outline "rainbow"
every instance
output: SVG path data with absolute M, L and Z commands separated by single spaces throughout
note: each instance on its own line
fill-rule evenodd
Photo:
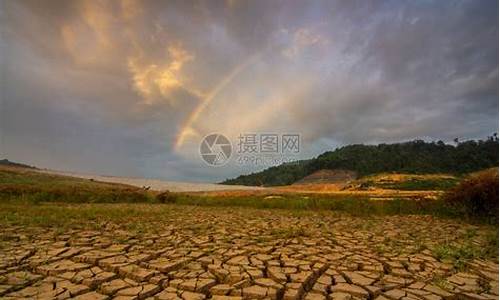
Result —
M 223 90 L 242 72 L 250 66 L 257 62 L 261 58 L 265 51 L 266 50 L 262 50 L 251 56 L 244 61 L 233 69 L 217 84 L 197 106 L 191 113 L 182 127 L 175 139 L 173 149 L 176 151 L 181 147 L 187 138 L 191 135 L 196 134 L 192 127 L 199 118 L 204 110 L 205 110 L 219 93 Z

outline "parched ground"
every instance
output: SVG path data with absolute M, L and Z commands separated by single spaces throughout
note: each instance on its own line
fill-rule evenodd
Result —
M 498 299 L 498 263 L 490 259 L 479 259 L 474 253 L 486 247 L 490 229 L 426 216 L 396 216 L 361 218 L 333 213 L 307 212 L 236 208 L 209 208 L 173 205 L 148 205 L 96 204 L 88 211 L 88 205 L 63 205 L 57 208 L 53 205 L 28 212 L 13 209 L 2 215 L 0 258 L 0 297 L 7 299 L 27 298 L 58 299 L 292 299 Z M 55 211 L 71 220 L 74 211 L 82 212 L 80 219 L 47 226 L 44 222 L 58 221 Z M 38 223 L 23 223 L 24 213 L 32 219 L 39 215 Z M 52 219 L 40 215 L 48 211 Z M 106 216 L 106 211 L 115 211 L 114 215 Z

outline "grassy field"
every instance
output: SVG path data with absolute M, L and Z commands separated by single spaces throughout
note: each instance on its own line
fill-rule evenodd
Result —
M 259 194 L 252 194 L 217 196 L 183 193 L 176 194 L 170 193 L 166 202 L 174 203 L 178 205 L 189 205 L 211 207 L 243 207 L 267 209 L 316 210 L 325 210 L 349 213 L 358 216 L 406 214 L 428 214 L 446 216 L 453 216 L 452 212 L 444 207 L 440 201 L 430 200 L 412 201 L 397 199 L 386 201 L 372 201 L 366 196 L 350 196 L 303 194 L 297 193 L 285 193 L 277 195 Z M 0 195 L 3 205 L 9 201 L 11 206 L 21 202 L 28 205 L 22 209 L 30 208 L 30 205 L 48 202 L 81 203 L 157 203 L 161 200 L 156 193 L 124 185 L 104 183 L 62 176 L 39 173 L 23 169 L 5 167 L 0 169 Z M 4 207 L 4 212 L 9 210 Z
M 54 202 L 65 203 L 167 203 L 181 205 L 212 207 L 243 207 L 265 209 L 309 210 L 343 212 L 356 216 L 385 215 L 431 215 L 439 217 L 456 218 L 465 218 L 441 199 L 431 200 L 427 199 L 411 200 L 396 198 L 388 200 L 371 200 L 369 196 L 363 193 L 346 195 L 340 194 L 324 194 L 279 192 L 275 194 L 254 192 L 220 194 L 186 193 L 160 193 L 120 184 L 107 183 L 56 175 L 41 173 L 26 169 L 11 167 L 0 167 L 0 197 L 2 206 L 24 204 L 28 207 L 42 203 Z M 414 175 L 395 179 L 392 174 L 392 185 L 400 184 L 408 189 L 412 186 L 409 182 L 420 182 L 416 185 L 422 188 L 422 182 L 432 182 L 427 186 L 442 186 L 443 182 L 455 185 L 456 178 L 433 175 L 427 177 Z M 388 175 L 374 177 L 369 177 L 365 181 L 380 185 Z M 495 224 L 496 220 L 469 219 L 470 222 L 489 223 Z
M 153 195 L 146 193 L 142 189 L 125 185 L 110 183 L 98 182 L 70 177 L 36 172 L 32 170 L 13 167 L 0 166 L 0 196 L 3 201 L 7 201 L 14 200 L 34 203 L 41 202 L 93 203 L 110 203 L 121 202 L 132 203 L 153 201 Z
M 425 175 L 403 174 L 379 174 L 364 177 L 356 181 L 355 184 L 368 188 L 370 187 L 384 189 L 402 190 L 405 191 L 409 190 L 414 191 L 422 190 L 441 191 L 449 190 L 458 184 L 462 178 L 458 176 L 454 176 L 446 174 L 433 174 Z

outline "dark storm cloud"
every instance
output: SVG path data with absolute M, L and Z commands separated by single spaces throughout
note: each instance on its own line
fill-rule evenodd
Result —
M 249 171 L 234 167 L 216 169 L 205 168 L 197 156 L 197 144 L 200 136 L 213 130 L 233 135 L 243 131 L 293 131 L 302 133 L 305 158 L 348 142 L 386 142 L 422 138 L 450 140 L 454 138 L 482 138 L 498 129 L 498 2 L 492 1 L 128 1 L 76 1 L 1 1 L 0 24 L 1 101 L 0 106 L 0 155 L 46 167 L 121 175 L 168 177 L 173 179 L 216 180 Z M 178 149 L 172 148 L 183 131 L 190 139 Z M 197 117 L 194 113 L 208 99 L 209 103 Z
M 357 73 L 346 76 L 317 93 L 318 103 L 314 106 L 302 107 L 295 112 L 303 125 L 309 119 L 320 120 L 307 127 L 312 139 L 327 136 L 337 139 L 343 143 L 409 139 L 419 137 L 441 138 L 449 141 L 455 136 L 474 138 L 490 134 L 498 128 L 498 2 L 442 2 L 399 2 L 379 7 L 368 19 L 369 29 L 353 25 L 348 29 L 351 36 L 362 36 L 367 42 L 360 45 L 359 60 L 356 64 Z M 375 73 L 376 79 L 370 83 L 369 75 Z

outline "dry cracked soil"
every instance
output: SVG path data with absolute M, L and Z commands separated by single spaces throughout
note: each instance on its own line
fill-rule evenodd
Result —
M 96 229 L 54 228 L 17 226 L 11 225 L 2 229 L 2 245 L 0 249 L 0 297 L 6 299 L 260 299 L 429 299 L 498 299 L 498 263 L 490 260 L 474 259 L 465 262 L 463 268 L 456 269 L 451 261 L 439 260 L 431 249 L 443 243 L 460 244 L 466 235 L 475 232 L 469 242 L 480 246 L 484 238 L 481 227 L 425 216 L 392 216 L 366 219 L 330 213 L 313 213 L 301 214 L 276 210 L 183 207 L 173 208 L 170 217 L 155 224 L 151 230 L 130 230 L 123 224 L 105 223 Z

